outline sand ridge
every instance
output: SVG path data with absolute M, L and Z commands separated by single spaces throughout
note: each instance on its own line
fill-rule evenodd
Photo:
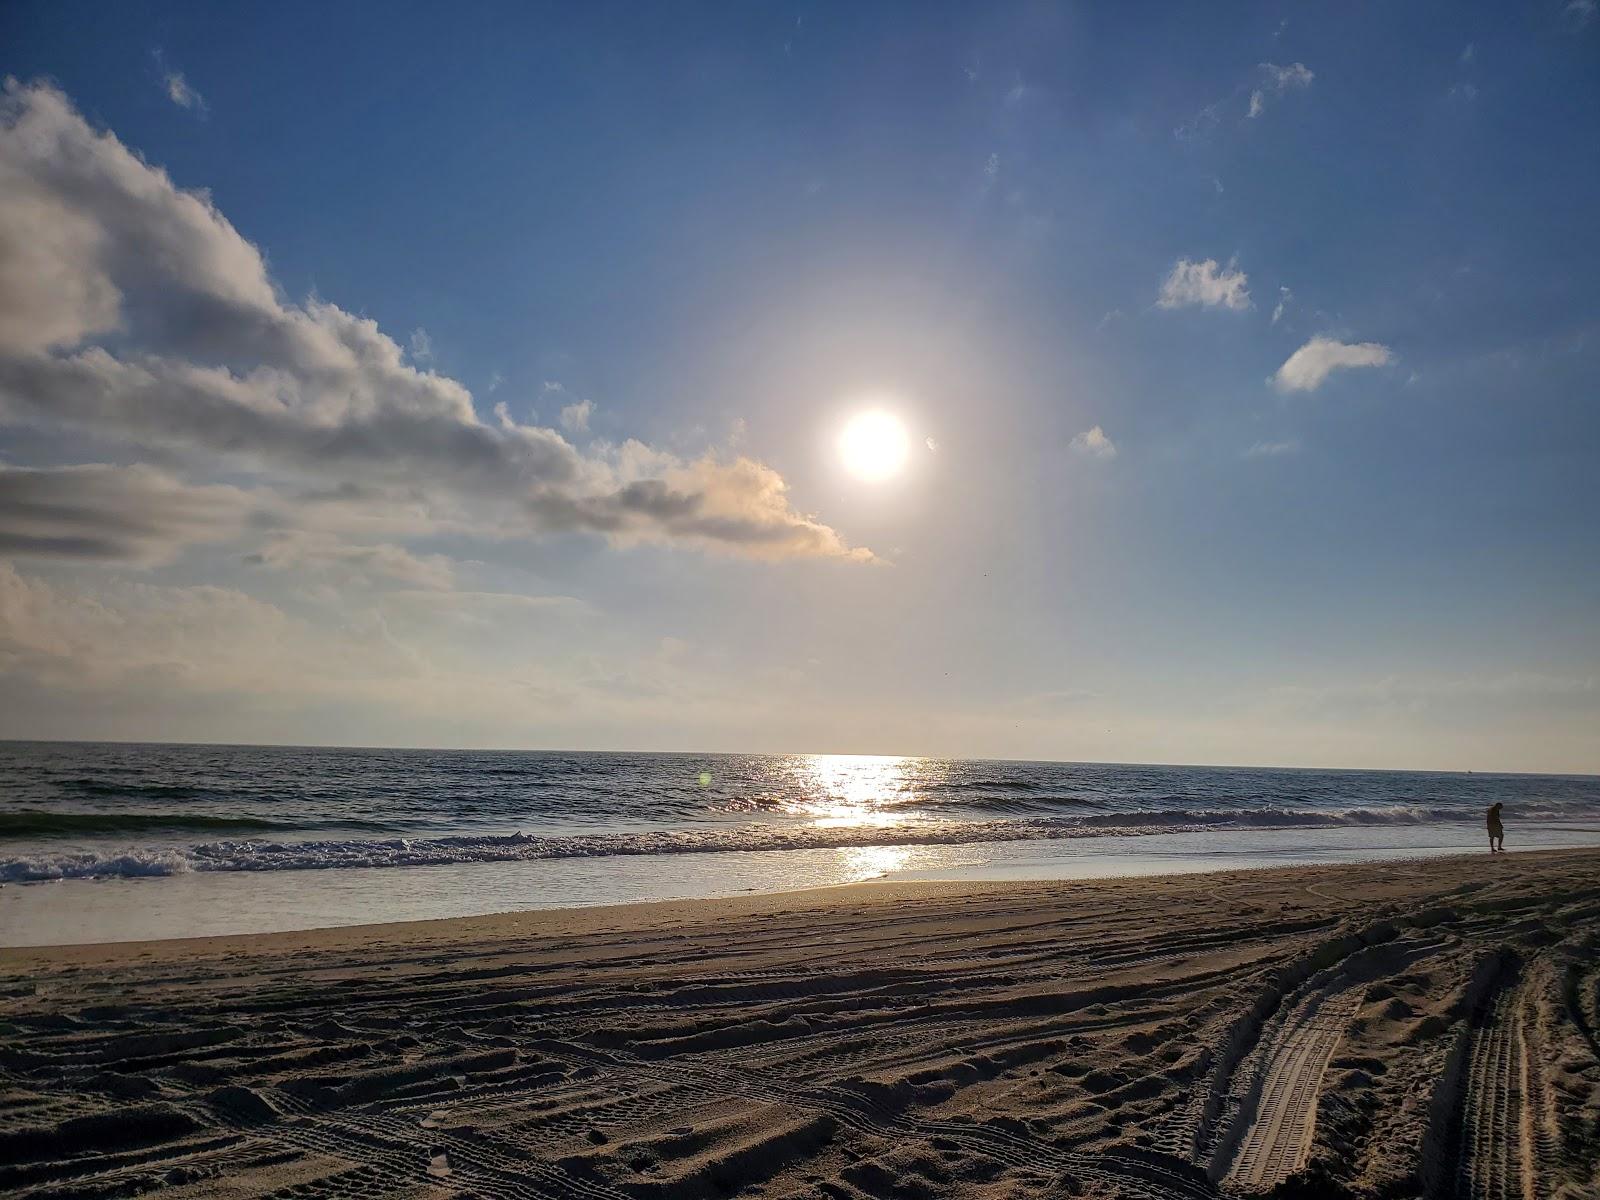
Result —
M 1311 1195 L 1600 1197 L 1600 851 L 1569 852 L 1095 882 L 849 888 L 735 900 L 495 917 L 248 938 L 4 952 L 0 957 L 0 1191 L 26 1197 L 225 1196 L 341 1200 L 394 1195 L 507 1197 L 938 1197 Z

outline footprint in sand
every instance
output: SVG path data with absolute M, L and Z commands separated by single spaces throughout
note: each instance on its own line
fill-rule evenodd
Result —
M 448 1153 L 442 1152 L 431 1157 L 427 1170 L 429 1176 L 437 1178 L 447 1177 L 452 1173 L 448 1161 Z

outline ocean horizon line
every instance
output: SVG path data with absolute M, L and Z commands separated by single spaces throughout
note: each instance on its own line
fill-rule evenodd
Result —
M 1339 766 L 1299 763 L 1182 762 L 1151 760 L 1112 760 L 1033 758 L 1010 758 L 984 755 L 928 754 L 876 751 L 663 749 L 607 747 L 602 748 L 359 744 L 335 742 L 248 742 L 106 738 L 48 738 L 0 737 L 0 745 L 167 747 L 263 750 L 305 750 L 392 753 L 430 753 L 624 756 L 641 755 L 684 757 L 844 758 L 1092 767 L 1417 775 L 1447 775 L 1534 778 L 1600 779 L 1600 770 L 1513 770 L 1496 768 Z

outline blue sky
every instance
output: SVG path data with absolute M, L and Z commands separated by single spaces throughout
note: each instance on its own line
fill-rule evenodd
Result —
M 889 752 L 1087 759 L 1600 771 L 1600 281 L 1599 14 L 1589 2 L 1524 5 L 1090 5 L 100 6 L 11 3 L 0 16 L 0 66 L 12 84 L 0 165 L 16 186 L 0 217 L 0 685 L 12 697 L 0 735 Z M 849 415 L 872 406 L 903 419 L 915 451 L 903 476 L 869 485 L 841 471 L 834 440 Z

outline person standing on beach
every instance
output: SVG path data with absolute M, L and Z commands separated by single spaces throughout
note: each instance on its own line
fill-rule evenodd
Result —
M 1487 810 L 1487 827 L 1491 853 L 1497 852 L 1504 852 L 1504 832 L 1501 818 L 1502 802 L 1497 802 Z

